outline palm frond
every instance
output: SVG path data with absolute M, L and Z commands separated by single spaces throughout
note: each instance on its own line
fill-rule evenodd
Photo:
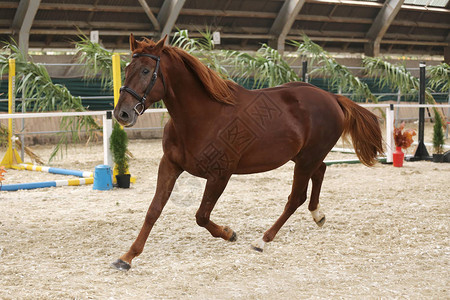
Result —
M 363 64 L 366 72 L 369 76 L 378 77 L 381 86 L 387 86 L 393 89 L 398 89 L 404 95 L 411 95 L 415 97 L 418 97 L 420 85 L 419 79 L 413 76 L 403 65 L 393 64 L 383 60 L 382 58 L 377 58 L 367 57 L 363 59 Z M 431 104 L 437 104 L 432 94 L 432 90 L 430 87 L 426 87 L 425 92 L 425 102 Z M 440 116 L 443 117 L 443 113 L 439 112 Z
M 200 61 L 211 69 L 215 71 L 222 77 L 229 80 L 229 74 L 223 63 L 225 52 L 221 51 L 214 50 L 214 45 L 211 31 L 207 28 L 204 32 L 200 31 L 201 37 L 199 38 L 193 38 L 189 36 L 188 30 L 178 30 L 174 35 L 172 39 L 172 45 L 180 48 L 197 57 Z
M 361 81 L 358 77 L 354 76 L 348 68 L 338 63 L 330 54 L 317 44 L 313 42 L 310 38 L 305 35 L 302 36 L 303 42 L 293 41 L 289 42 L 298 49 L 296 51 L 298 54 L 306 57 L 311 65 L 318 65 L 319 67 L 311 72 L 311 74 L 317 73 L 321 75 L 330 77 L 330 85 L 341 90 L 343 92 L 352 93 L 357 97 L 362 97 L 366 99 L 366 101 L 378 102 L 376 97 L 375 97 L 366 83 Z
M 79 35 L 79 41 L 74 43 L 77 51 L 77 58 L 78 62 L 85 65 L 84 72 L 84 78 L 92 78 L 100 76 L 102 84 L 105 88 L 112 89 L 113 85 L 112 80 L 112 69 L 111 58 L 113 53 L 107 50 L 97 43 L 93 43 L 89 38 L 84 35 Z M 120 62 L 122 73 L 121 71 L 122 81 L 124 80 L 124 74 L 123 70 L 129 61 L 125 58 L 121 58 Z
M 231 66 L 233 70 L 232 75 L 234 77 L 240 78 L 244 84 L 249 82 L 251 78 L 254 80 L 253 85 L 256 88 L 261 88 L 266 86 L 271 87 L 285 83 L 300 80 L 299 76 L 295 72 L 290 66 L 289 64 L 277 50 L 272 48 L 265 44 L 263 44 L 253 56 L 247 53 L 238 51 L 225 51 L 225 62 Z
M 429 84 L 432 89 L 436 89 L 439 88 L 441 92 L 445 92 L 450 90 L 450 65 L 446 63 L 442 63 L 440 64 L 435 66 L 431 66 L 428 68 L 429 80 Z
M 418 91 L 419 87 L 419 80 L 415 77 L 407 70 L 405 66 L 393 64 L 382 59 L 378 57 L 365 57 L 363 60 L 363 64 L 365 71 L 368 76 L 375 77 L 379 78 L 379 82 L 381 87 L 387 86 L 393 89 L 398 89 L 404 95 L 408 94 L 415 91 Z
M 74 97 L 66 87 L 62 85 L 53 83 L 45 67 L 27 60 L 16 44 L 10 43 L 5 46 L 11 53 L 7 56 L 0 55 L 0 75 L 4 73 L 11 58 L 15 59 L 16 63 L 16 76 L 17 80 L 16 89 L 22 92 L 22 98 L 26 100 L 21 104 L 35 112 L 50 111 L 86 111 L 83 106 L 80 97 Z M 71 131 L 75 140 L 79 140 L 79 133 L 82 127 L 91 136 L 95 131 L 101 128 L 91 116 L 84 116 L 68 121 L 63 118 L 59 128 L 64 131 Z M 67 143 L 67 136 L 63 133 L 50 158 L 51 161 L 60 148 L 62 143 Z
M 382 58 L 364 57 L 363 63 L 366 73 L 370 76 L 378 78 L 381 86 L 387 86 L 394 90 L 397 89 L 404 95 L 411 95 L 417 97 L 419 91 L 420 83 L 419 79 L 415 77 L 407 70 L 405 66 L 391 63 L 383 60 Z M 425 91 L 425 102 L 432 104 L 437 104 L 432 94 L 431 88 L 427 87 Z

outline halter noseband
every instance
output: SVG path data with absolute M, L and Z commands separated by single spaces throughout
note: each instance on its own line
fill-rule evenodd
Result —
M 127 92 L 140 102 L 134 106 L 135 112 L 139 115 L 143 114 L 145 110 L 145 104 L 146 98 L 156 83 L 158 77 L 158 73 L 160 65 L 160 57 L 154 55 L 143 53 L 135 53 L 131 58 L 137 58 L 142 56 L 151 58 L 156 61 L 156 65 L 154 70 L 152 76 L 151 80 L 144 93 L 143 96 L 139 96 L 136 91 L 126 86 L 122 86 L 120 89 L 120 92 L 124 91 Z M 165 84 L 163 76 L 161 72 L 161 78 L 165 91 Z

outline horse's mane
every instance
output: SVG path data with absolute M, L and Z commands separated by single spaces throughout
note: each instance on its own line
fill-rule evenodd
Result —
M 172 59 L 181 63 L 191 70 L 192 74 L 198 77 L 198 78 L 204 87 L 209 96 L 216 101 L 232 105 L 236 102 L 236 98 L 234 92 L 236 85 L 234 82 L 224 79 L 217 73 L 206 66 L 197 58 L 180 48 L 166 45 L 162 48 L 162 52 L 168 54 Z M 137 52 L 145 51 L 145 48 L 153 48 L 156 44 L 151 40 L 144 37 L 144 40 L 138 43 L 139 47 L 134 51 Z

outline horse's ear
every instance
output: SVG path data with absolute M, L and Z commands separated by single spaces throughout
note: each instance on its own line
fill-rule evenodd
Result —
M 131 32 L 129 40 L 130 44 L 130 50 L 133 52 L 137 47 L 137 41 L 135 39 L 133 34 Z
M 164 46 L 167 39 L 167 34 L 159 41 L 158 42 L 155 46 L 154 48 L 155 52 L 161 52 Z

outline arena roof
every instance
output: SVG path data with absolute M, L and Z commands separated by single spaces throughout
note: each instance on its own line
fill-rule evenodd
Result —
M 73 48 L 71 41 L 76 40 L 80 31 L 87 35 L 92 31 L 98 31 L 101 43 L 108 49 L 128 49 L 128 37 L 130 33 L 157 39 L 166 34 L 172 35 L 178 29 L 188 29 L 192 36 L 199 35 L 199 31 L 210 30 L 220 32 L 220 48 L 247 50 L 258 49 L 262 43 L 266 43 L 280 50 L 288 49 L 286 42 L 292 39 L 299 40 L 303 32 L 327 50 L 333 52 L 364 53 L 371 56 L 393 53 L 411 55 L 445 55 L 445 59 L 449 62 L 450 52 L 450 9 L 448 0 L 368 0 L 364 1 L 346 0 L 88 0 L 0 0 L 0 40 L 7 40 L 13 35 L 22 48 L 52 49 L 59 48 Z

